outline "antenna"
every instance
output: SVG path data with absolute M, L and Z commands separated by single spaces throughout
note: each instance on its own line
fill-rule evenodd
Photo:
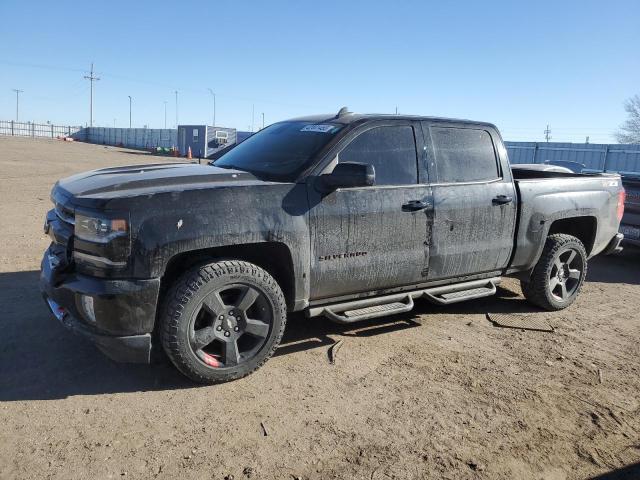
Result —
M 94 71 L 93 69 L 94 65 L 92 61 L 91 66 L 91 68 L 89 76 L 85 75 L 84 78 L 90 80 L 90 122 L 89 126 L 92 127 L 93 125 L 93 87 L 94 81 L 96 81 L 100 80 L 100 78 L 94 75 Z
M 348 109 L 348 107 L 344 106 L 338 112 L 335 118 L 339 118 L 346 115 L 350 113 Z

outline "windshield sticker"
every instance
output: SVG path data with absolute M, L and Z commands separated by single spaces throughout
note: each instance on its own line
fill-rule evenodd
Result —
M 303 132 L 314 132 L 327 133 L 332 131 L 337 128 L 335 125 L 325 125 L 319 124 L 317 125 L 307 125 L 303 127 L 300 131 Z

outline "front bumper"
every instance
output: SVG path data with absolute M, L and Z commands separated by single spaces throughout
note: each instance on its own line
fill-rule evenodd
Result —
M 625 236 L 621 233 L 617 233 L 611 240 L 607 246 L 603 251 L 602 254 L 607 255 L 619 253 L 623 250 L 621 243 Z
M 152 344 L 151 340 L 154 323 L 160 283 L 159 279 L 142 280 L 126 279 L 103 279 L 77 274 L 63 262 L 57 263 L 58 253 L 51 246 L 45 253 L 41 266 L 40 289 L 51 312 L 64 326 L 94 342 L 101 351 L 116 361 L 143 363 L 150 363 Z M 93 306 L 93 319 L 82 303 L 83 297 L 91 297 Z

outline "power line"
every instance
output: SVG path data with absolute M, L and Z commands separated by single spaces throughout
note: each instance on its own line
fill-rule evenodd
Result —
M 85 75 L 84 78 L 90 80 L 90 122 L 89 126 L 92 127 L 93 125 L 93 85 L 94 81 L 96 81 L 100 80 L 100 78 L 94 75 L 93 65 L 94 66 L 93 62 L 92 61 L 91 66 L 91 70 L 89 76 Z
M 162 88 L 180 88 L 180 92 L 189 92 L 202 95 L 209 92 L 200 88 L 188 88 L 184 86 L 166 84 L 136 77 L 137 78 L 101 71 L 101 78 L 108 77 L 125 81 L 150 85 Z M 267 99 L 241 96 L 216 92 L 216 96 L 220 96 L 226 98 L 240 101 L 265 103 L 290 107 L 310 109 L 323 108 L 326 106 L 318 104 L 314 105 L 293 103 Z M 10 66 L 42 69 L 75 72 L 85 72 L 87 70 L 68 67 L 62 67 L 43 64 L 35 64 L 23 62 L 18 62 L 0 59 L 0 64 L 10 65 Z M 94 79 L 99 81 L 99 78 Z
M 19 94 L 24 92 L 23 90 L 17 89 L 12 89 L 16 94 L 16 122 L 20 121 L 19 120 Z

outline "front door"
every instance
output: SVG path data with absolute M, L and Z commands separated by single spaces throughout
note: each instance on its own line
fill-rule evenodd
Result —
M 506 164 L 506 158 L 501 160 L 502 153 L 496 147 L 502 143 L 493 129 L 474 126 L 433 125 L 429 126 L 425 123 L 425 137 L 430 139 L 430 164 L 434 179 L 432 185 L 435 210 L 429 276 L 429 280 L 458 277 L 501 270 L 507 266 L 513 247 L 516 213 L 516 194 L 510 170 L 501 166 Z
M 366 292 L 419 283 L 426 279 L 429 262 L 429 239 L 432 219 L 432 202 L 430 186 L 418 174 L 418 151 L 422 153 L 422 133 L 419 125 L 408 121 L 390 121 L 383 124 L 369 125 L 353 132 L 344 139 L 335 158 L 325 171 L 331 171 L 337 162 L 355 162 L 368 163 L 374 166 L 376 177 L 375 186 L 352 188 L 340 188 L 328 194 L 320 194 L 313 186 L 309 185 L 311 240 L 311 300 L 362 292 Z

